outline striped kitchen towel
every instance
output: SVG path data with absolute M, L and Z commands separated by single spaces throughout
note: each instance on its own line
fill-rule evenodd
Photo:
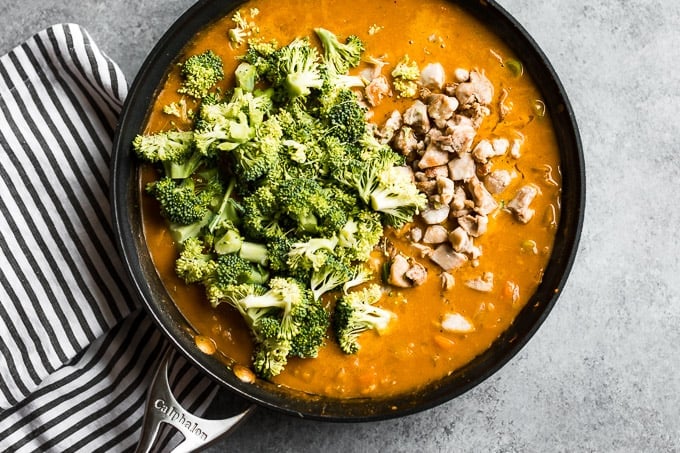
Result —
M 0 451 L 124 451 L 133 449 L 140 434 L 145 391 L 167 344 L 132 294 L 115 249 L 108 202 L 110 152 L 115 125 L 127 91 L 126 80 L 118 67 L 101 52 L 85 30 L 71 24 L 54 26 L 39 33 L 0 58 Z M 184 361 L 178 358 L 170 377 L 177 395 L 187 409 L 201 415 L 214 395 L 216 387 Z

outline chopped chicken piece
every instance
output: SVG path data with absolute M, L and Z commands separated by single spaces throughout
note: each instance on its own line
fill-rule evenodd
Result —
M 420 215 L 424 222 L 429 225 L 439 224 L 445 221 L 448 217 L 450 211 L 450 207 L 448 205 L 444 205 L 438 208 L 431 208 L 421 211 Z
M 444 226 L 440 225 L 431 225 L 427 227 L 427 228 L 423 236 L 422 242 L 426 244 L 440 244 L 446 242 L 448 239 L 448 230 Z
M 412 286 L 420 286 L 426 281 L 427 277 L 427 269 L 421 264 L 413 261 L 410 268 L 406 272 L 404 275 L 405 278 L 412 282 Z
M 411 266 L 406 257 L 400 253 L 397 253 L 392 259 L 390 265 L 390 270 L 388 279 L 388 283 L 394 286 L 406 288 L 412 286 L 411 282 L 406 279 L 405 275 Z
M 477 177 L 474 177 L 469 180 L 468 185 L 473 199 L 475 203 L 475 211 L 482 215 L 486 215 L 494 211 L 498 207 L 498 203 L 496 201 L 486 188 Z
M 382 143 L 387 143 L 391 141 L 394 136 L 396 131 L 400 129 L 402 125 L 402 118 L 401 114 L 398 110 L 394 110 L 389 117 L 385 122 L 382 128 L 378 131 L 377 135 L 380 139 Z
M 452 231 L 449 235 L 449 240 L 454 250 L 458 252 L 464 252 L 468 250 L 472 245 L 472 239 L 468 234 L 462 227 L 458 226 L 457 228 Z
M 455 286 L 455 278 L 450 273 L 446 272 L 442 272 L 440 275 L 441 288 L 445 291 L 449 290 Z
M 380 76 L 373 78 L 368 85 L 364 88 L 366 98 L 371 106 L 375 106 L 379 105 L 382 100 L 384 96 L 391 96 L 392 92 L 391 91 L 390 85 L 387 79 L 384 75 L 380 75 Z
M 405 126 L 398 129 L 392 140 L 393 145 L 403 156 L 409 157 L 412 153 L 416 151 L 418 147 L 418 141 L 412 128 L 407 126 Z
M 437 187 L 436 180 L 428 180 L 422 181 L 417 181 L 415 184 L 419 191 L 429 196 L 436 194 Z
M 492 194 L 498 194 L 504 191 L 512 181 L 512 177 L 510 173 L 506 170 L 494 170 L 484 178 L 484 183 L 487 189 Z
M 432 248 L 426 245 L 418 243 L 414 243 L 410 245 L 419 251 L 419 253 L 420 257 L 424 258 L 429 257 L 429 255 L 433 252 Z
M 443 66 L 439 63 L 430 63 L 422 69 L 421 74 L 421 82 L 422 86 L 429 88 L 435 88 L 441 90 L 444 85 L 445 81 L 445 72 Z
M 467 256 L 458 252 L 455 252 L 449 244 L 444 243 L 444 244 L 439 245 L 429 257 L 434 262 L 440 266 L 445 271 L 450 271 L 458 268 L 464 265 L 468 260 Z
M 430 127 L 430 121 L 427 112 L 427 106 L 421 100 L 416 100 L 403 114 L 403 123 L 412 127 L 416 133 L 426 134 Z
M 454 181 L 468 181 L 474 177 L 476 170 L 475 163 L 470 153 L 462 153 L 456 158 L 451 159 L 448 163 L 449 174 L 449 178 Z
M 475 279 L 465 281 L 465 285 L 470 288 L 482 292 L 490 292 L 493 290 L 493 286 L 494 274 L 490 272 L 484 272 L 482 276 Z
M 469 77 L 470 77 L 470 73 L 467 69 L 461 68 L 457 68 L 456 70 L 455 68 L 453 75 L 454 81 L 460 83 L 468 81 Z
M 445 127 L 447 122 L 453 115 L 458 107 L 459 103 L 456 98 L 442 94 L 432 94 L 427 98 L 428 104 L 428 114 L 430 119 L 434 121 L 436 126 L 441 129 Z
M 468 151 L 472 148 L 472 144 L 476 134 L 476 130 L 469 118 L 461 115 L 456 115 L 453 120 L 448 120 L 446 127 L 445 134 L 438 140 L 442 142 L 442 149 L 459 154 L 459 155 Z M 467 120 L 461 120 L 461 118 L 465 118 Z
M 437 187 L 437 191 L 438 195 L 435 195 L 436 199 L 434 201 L 444 205 L 449 205 L 453 199 L 455 186 L 453 181 L 447 177 L 448 175 L 448 168 L 446 168 L 447 172 L 446 176 L 438 176 L 436 179 Z
M 464 316 L 458 313 L 449 313 L 444 315 L 441 325 L 443 330 L 447 332 L 463 334 L 472 332 L 475 330 L 475 326 Z
M 436 179 L 440 177 L 447 177 L 449 173 L 447 165 L 439 165 L 441 166 L 431 167 L 425 169 L 425 174 L 428 179 Z
M 527 185 L 520 188 L 512 200 L 508 203 L 507 207 L 521 223 L 528 223 L 532 218 L 535 212 L 529 206 L 538 193 L 538 189 L 533 185 Z
M 478 215 L 475 216 L 471 215 L 465 215 L 457 219 L 459 224 L 470 236 L 474 237 L 478 237 L 486 233 L 488 224 L 488 216 Z
M 504 138 L 496 138 L 492 140 L 492 146 L 496 157 L 497 156 L 501 156 L 506 154 L 509 148 L 510 143 L 508 139 Z
M 519 138 L 517 138 L 512 141 L 509 153 L 511 157 L 515 159 L 519 159 L 521 156 L 521 146 L 523 142 L 523 140 Z
M 445 165 L 449 162 L 449 153 L 443 150 L 432 141 L 427 147 L 425 151 L 418 164 L 418 167 L 422 169 L 438 166 Z
M 394 286 L 406 288 L 423 284 L 427 277 L 427 269 L 421 264 L 409 259 L 401 253 L 397 253 L 392 259 L 389 272 L 388 283 Z
M 465 191 L 462 186 L 457 186 L 454 191 L 454 195 L 452 200 L 450 204 L 450 208 L 454 211 L 459 211 L 465 209 L 465 202 L 467 198 Z
M 411 228 L 409 232 L 409 236 L 411 241 L 416 243 L 421 241 L 421 240 L 423 236 L 423 232 L 421 228 L 416 226 L 416 227 Z
M 472 70 L 469 76 L 469 80 L 459 84 L 456 90 L 456 97 L 463 108 L 468 108 L 473 106 L 473 104 L 479 104 L 483 106 L 487 106 L 491 104 L 493 98 L 494 88 L 489 79 L 482 73 L 476 70 Z

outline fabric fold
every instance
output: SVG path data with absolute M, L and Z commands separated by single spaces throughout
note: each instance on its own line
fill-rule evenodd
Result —
M 108 196 L 110 151 L 117 119 L 127 92 L 127 81 L 117 65 L 103 53 L 83 27 L 67 23 L 45 29 L 0 58 L 0 451 L 64 451 L 131 448 L 138 437 L 144 394 L 160 353 L 168 345 L 139 306 L 126 278 L 114 244 Z M 215 392 L 214 385 L 194 371 L 184 360 L 177 360 L 183 382 L 191 388 L 185 396 L 187 406 L 202 412 Z

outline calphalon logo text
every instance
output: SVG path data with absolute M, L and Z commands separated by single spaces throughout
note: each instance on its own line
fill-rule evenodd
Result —
M 187 419 L 183 413 L 172 406 L 168 406 L 165 401 L 161 399 L 157 399 L 154 405 L 159 411 L 167 415 L 172 422 L 177 422 L 182 425 L 191 433 L 205 441 L 207 440 L 207 434 L 198 427 L 198 424 Z

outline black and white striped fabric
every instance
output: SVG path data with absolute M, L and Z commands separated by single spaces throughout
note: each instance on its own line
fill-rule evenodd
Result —
M 123 451 L 133 449 L 140 432 L 145 390 L 167 345 L 130 293 L 112 238 L 108 196 L 110 149 L 116 121 L 127 91 L 126 80 L 118 67 L 100 51 L 87 32 L 77 25 L 58 25 L 43 31 L 0 58 L 0 451 Z M 189 410 L 202 414 L 215 392 L 215 387 L 179 358 L 170 377 L 176 394 Z

